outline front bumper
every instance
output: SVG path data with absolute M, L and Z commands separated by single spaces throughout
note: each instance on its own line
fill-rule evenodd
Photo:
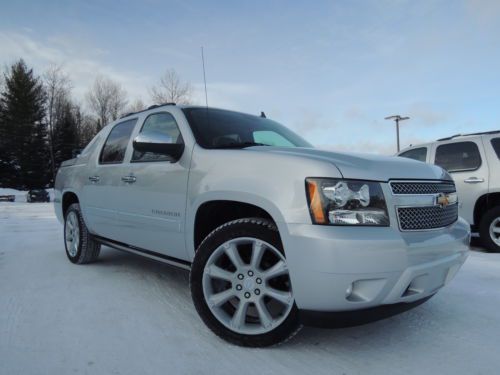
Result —
M 288 264 L 292 286 L 296 303 L 300 310 L 320 312 L 336 312 L 368 309 L 383 305 L 414 303 L 433 295 L 451 280 L 468 256 L 470 237 L 470 226 L 460 217 L 452 226 L 438 230 L 417 232 L 402 232 L 393 227 L 382 228 L 325 226 L 302 224 L 287 224 L 288 234 L 282 237 Z

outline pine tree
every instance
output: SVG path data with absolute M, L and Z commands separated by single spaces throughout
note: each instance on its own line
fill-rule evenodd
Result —
M 48 183 L 48 156 L 46 128 L 43 121 L 45 96 L 42 84 L 39 78 L 34 76 L 32 69 L 28 68 L 22 59 L 12 65 L 5 76 L 5 88 L 0 97 L 0 185 L 23 190 L 33 188 L 45 187 Z
M 73 151 L 78 148 L 77 127 L 77 119 L 73 110 L 72 105 L 67 99 L 61 106 L 60 116 L 56 119 L 54 133 L 54 149 L 55 169 L 57 170 L 62 162 L 73 157 Z

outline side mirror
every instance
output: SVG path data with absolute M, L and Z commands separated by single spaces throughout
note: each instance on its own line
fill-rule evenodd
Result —
M 184 149 L 184 143 L 176 143 L 176 141 L 169 136 L 165 134 L 157 132 L 145 132 L 141 133 L 134 139 L 133 144 L 134 149 L 140 152 L 149 152 L 153 153 L 166 155 L 172 157 L 175 161 L 179 160 L 183 153 Z

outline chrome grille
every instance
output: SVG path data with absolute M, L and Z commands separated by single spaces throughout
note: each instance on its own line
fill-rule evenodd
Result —
M 393 194 L 400 195 L 421 195 L 430 194 L 445 193 L 456 192 L 455 184 L 452 182 L 391 182 L 390 184 Z
M 399 222 L 401 230 L 421 230 L 442 228 L 450 225 L 458 219 L 458 204 L 455 204 L 441 208 L 440 206 L 410 207 L 401 207 L 397 208 Z

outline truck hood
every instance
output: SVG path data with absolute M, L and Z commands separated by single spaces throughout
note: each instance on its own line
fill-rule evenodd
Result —
M 351 179 L 361 179 L 379 181 L 385 181 L 398 179 L 447 180 L 452 180 L 448 173 L 439 166 L 432 165 L 406 158 L 391 156 L 382 156 L 370 154 L 354 153 L 342 153 L 310 148 L 283 148 L 263 146 L 258 146 L 247 149 L 263 152 L 283 154 L 330 162 L 338 168 L 344 178 Z

